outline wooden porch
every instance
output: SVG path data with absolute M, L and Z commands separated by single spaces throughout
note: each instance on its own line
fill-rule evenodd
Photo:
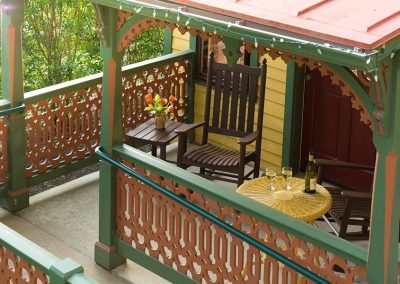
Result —
M 395 108 L 400 87 L 399 33 L 389 38 L 384 35 L 375 42 L 351 42 L 355 47 L 344 41 L 326 43 L 304 35 L 299 31 L 280 30 L 278 35 L 256 19 L 249 27 L 229 15 L 221 15 L 213 8 L 205 14 L 195 4 L 189 9 L 170 3 L 192 1 L 127 1 L 93 0 L 98 16 L 101 47 L 104 63 L 103 73 L 27 93 L 23 93 L 23 79 L 21 41 L 23 1 L 17 0 L 15 10 L 3 10 L 3 53 L 6 57 L 3 67 L 4 99 L 0 103 L 0 198 L 2 206 L 17 215 L 4 214 L 3 221 L 32 239 L 38 238 L 32 232 L 43 233 L 38 242 L 51 251 L 56 242 L 62 247 L 76 245 L 68 254 L 77 252 L 95 259 L 97 264 L 109 270 L 130 266 L 125 262 L 134 261 L 175 283 L 218 282 L 239 283 L 243 282 L 302 283 L 348 283 L 367 281 L 374 283 L 394 283 L 398 280 L 399 260 L 398 231 L 400 183 L 397 157 L 400 146 L 398 127 L 400 123 L 399 114 Z M 290 67 L 285 98 L 295 99 L 304 81 L 299 72 L 306 67 L 320 71 L 341 88 L 343 95 L 351 96 L 352 106 L 362 110 L 361 120 L 372 127 L 377 156 L 374 183 L 371 234 L 370 241 L 362 246 L 346 241 L 236 193 L 230 188 L 211 182 L 166 162 L 149 156 L 127 145 L 129 131 L 150 118 L 144 109 L 143 94 L 164 90 L 177 97 L 175 120 L 192 123 L 196 116 L 195 105 L 202 97 L 202 87 L 196 84 L 194 74 L 196 48 L 193 40 L 195 36 L 206 39 L 225 40 L 228 65 L 237 62 L 241 48 L 250 54 L 250 64 L 258 65 L 264 57 L 281 60 Z M 95 152 L 101 159 L 98 201 L 91 195 L 79 196 L 77 202 L 65 193 L 47 200 L 55 210 L 51 220 L 46 220 L 45 203 L 29 197 L 29 187 L 98 162 Z M 152 27 L 158 27 L 188 35 L 188 49 L 130 66 L 122 67 L 122 52 L 138 33 Z M 22 264 L 23 269 L 41 270 L 40 279 L 58 279 L 63 284 L 84 271 L 80 265 L 48 256 L 53 262 L 29 255 L 27 264 Z M 290 103 L 285 110 L 285 128 L 283 141 L 291 145 L 282 148 L 282 157 L 271 164 L 293 163 L 295 140 L 292 129 L 297 120 Z M 25 256 L 21 249 L 2 239 L 1 247 L 18 263 Z M 95 273 L 103 270 L 82 258 Z M 79 213 L 92 208 L 98 212 L 98 216 Z M 15 274 L 15 267 L 3 261 L 4 267 Z M 244 275 L 243 270 L 250 262 L 253 266 Z M 88 202 L 98 204 L 98 208 L 86 206 Z M 89 194 L 81 187 L 79 194 Z M 37 248 L 40 256 L 48 254 Z M 89 238 L 78 237 L 80 231 Z M 68 207 L 69 201 L 79 208 Z M 114 276 L 104 273 L 105 280 Z M 98 229 L 91 222 L 96 218 Z M 98 233 L 93 243 L 93 231 Z

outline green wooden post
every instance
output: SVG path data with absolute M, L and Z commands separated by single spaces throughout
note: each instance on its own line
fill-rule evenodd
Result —
M 188 123 L 193 123 L 194 121 L 195 98 L 195 85 L 197 62 L 197 52 L 202 52 L 197 50 L 197 40 L 196 36 L 190 36 L 189 43 L 189 49 L 190 49 L 195 51 L 191 57 L 190 60 L 190 68 L 188 80 L 188 88 L 187 92 L 188 100 L 187 109 L 187 113 L 185 116 L 185 122 Z M 195 140 L 195 134 L 194 130 L 189 132 L 188 138 L 188 142 L 192 144 Z
M 388 119 L 389 125 L 387 130 L 388 136 L 383 136 L 379 135 L 377 130 L 374 131 L 374 143 L 377 150 L 377 157 L 375 178 L 374 183 L 372 217 L 371 224 L 371 233 L 369 245 L 369 251 L 367 263 L 367 279 L 368 283 L 397 283 L 398 259 L 398 254 L 400 198 L 400 167 L 398 158 L 400 154 L 400 112 L 394 108 L 399 105 L 400 97 L 400 52 L 391 60 L 387 74 L 390 76 L 386 82 L 388 90 L 387 93 L 389 100 L 386 106 L 389 117 Z
M 188 110 L 187 108 L 188 113 L 185 118 L 187 123 L 193 123 L 194 119 L 194 106 L 195 100 L 194 102 L 195 90 L 195 80 L 197 64 L 197 55 L 196 57 L 197 52 L 202 52 L 195 49 L 197 48 L 196 41 L 196 36 L 190 36 L 189 43 L 189 47 L 190 49 L 195 51 L 192 55 L 190 59 L 191 63 L 190 64 L 190 68 L 189 72 L 190 72 L 188 79 L 188 91 L 187 89 L 188 97 Z M 193 142 L 194 140 L 194 135 L 193 137 Z
M 164 30 L 164 45 L 163 54 L 166 55 L 172 53 L 172 32 L 171 28 L 167 27 Z
M 23 82 L 22 55 L 22 28 L 24 12 L 24 0 L 3 0 L 2 3 L 2 67 L 2 94 L 4 99 L 9 100 L 12 108 L 23 103 L 24 99 Z M 25 121 L 23 113 L 9 114 L 8 156 L 9 178 L 5 198 L 1 204 L 8 210 L 14 212 L 29 206 L 29 193 L 26 187 L 25 174 L 25 156 L 26 150 Z
M 255 49 L 251 51 L 250 56 L 250 66 L 257 67 L 258 67 L 259 59 L 259 54 L 257 49 Z
M 293 167 L 293 173 L 296 173 L 300 171 L 300 158 L 302 125 L 303 113 L 304 86 L 305 74 L 305 67 L 298 67 L 295 61 L 291 60 L 287 65 L 286 89 L 285 98 L 285 106 L 284 123 L 283 138 L 282 161 L 282 165 L 287 165 Z
M 103 28 L 101 51 L 104 63 L 103 72 L 103 89 L 102 102 L 101 125 L 101 145 L 106 153 L 113 156 L 112 146 L 122 142 L 123 135 L 122 112 L 122 72 L 121 68 L 122 54 L 117 51 L 116 29 L 117 17 L 117 10 L 112 8 L 97 6 L 97 11 L 99 20 Z M 100 163 L 99 222 L 99 240 L 95 246 L 95 261 L 100 265 L 110 270 L 125 262 L 125 259 L 117 254 L 115 245 L 116 215 L 115 194 L 116 196 L 116 170 L 111 165 L 104 163 Z

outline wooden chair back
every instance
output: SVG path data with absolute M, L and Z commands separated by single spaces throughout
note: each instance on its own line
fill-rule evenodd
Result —
M 206 122 L 203 137 L 203 144 L 207 143 L 209 132 L 224 135 L 238 137 L 243 137 L 254 131 L 256 107 L 258 101 L 258 115 L 256 123 L 256 129 L 259 133 L 260 140 L 262 130 L 264 107 L 266 76 L 266 60 L 264 59 L 261 68 L 235 64 L 231 67 L 226 64 L 218 63 L 214 61 L 214 55 L 211 51 L 209 58 L 207 78 L 206 95 L 204 118 Z M 213 84 L 215 92 L 212 100 L 212 94 Z M 258 87 L 258 79 L 260 76 L 260 84 Z M 257 96 L 257 90 L 259 90 L 259 96 Z M 212 118 L 210 116 L 212 109 Z

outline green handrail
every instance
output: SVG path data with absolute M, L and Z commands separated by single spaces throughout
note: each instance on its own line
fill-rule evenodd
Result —
M 30 264 L 40 271 L 47 275 L 50 279 L 51 283 L 91 284 L 96 284 L 99 283 L 84 274 L 84 270 L 82 266 L 70 258 L 61 259 L 26 238 L 13 230 L 4 224 L 0 222 L 0 245 L 22 259 L 22 261 Z
M 249 236 L 237 229 L 226 223 L 222 220 L 190 202 L 183 198 L 175 194 L 166 188 L 151 180 L 112 158 L 103 152 L 101 147 L 97 147 L 95 151 L 99 158 L 118 168 L 142 182 L 146 184 L 180 204 L 191 210 L 234 235 L 263 252 L 313 281 L 317 283 L 325 284 L 330 282 L 311 271 L 293 261 L 285 256 L 266 246 L 264 244 Z
M 25 104 L 20 104 L 22 105 L 19 105 L 15 107 L 8 109 L 7 109 L 0 111 L 0 117 L 7 115 L 11 113 L 19 112 L 23 112 L 25 108 Z

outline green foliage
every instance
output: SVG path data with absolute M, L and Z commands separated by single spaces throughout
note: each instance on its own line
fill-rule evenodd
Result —
M 154 58 L 162 55 L 164 42 L 164 29 L 153 29 L 155 28 L 145 31 L 140 35 L 137 36 L 135 40 L 130 45 L 126 50 L 123 60 L 124 65 L 130 64 L 148 59 Z
M 25 0 L 25 15 L 23 31 L 24 73 L 24 86 L 25 92 L 97 73 L 102 71 L 103 62 L 100 53 L 100 42 L 96 33 L 97 19 L 93 5 L 84 0 Z M 163 50 L 163 29 L 153 29 L 138 36 L 127 50 L 124 57 L 123 64 L 129 64 L 161 55 Z
M 24 67 L 25 87 L 25 91 L 33 90 L 76 78 L 99 72 L 102 66 L 99 49 L 99 41 L 96 35 L 96 19 L 95 12 L 92 5 L 83 0 L 25 0 L 25 14 L 23 34 Z

